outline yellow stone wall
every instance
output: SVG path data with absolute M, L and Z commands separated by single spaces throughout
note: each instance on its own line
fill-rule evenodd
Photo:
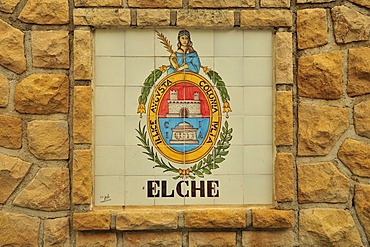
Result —
M 221 1 L 199 0 L 0 0 L 0 246 L 249 246 L 369 246 L 370 236 L 370 5 L 368 0 L 296 0 L 225 0 Z M 92 157 L 92 125 L 93 36 L 94 28 L 135 28 L 141 27 L 178 27 L 232 29 L 274 29 L 275 130 L 274 137 L 277 152 L 274 167 L 274 205 L 257 205 L 209 207 L 103 208 L 92 208 L 93 178 Z

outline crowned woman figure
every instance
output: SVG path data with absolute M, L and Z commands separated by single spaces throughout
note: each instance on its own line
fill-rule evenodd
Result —
M 191 40 L 189 31 L 185 30 L 181 30 L 178 34 L 178 41 L 177 45 L 178 49 L 177 51 L 172 53 L 169 58 L 170 62 L 170 67 L 167 72 L 169 74 L 182 71 L 185 72 L 192 72 L 199 73 L 201 65 L 199 57 L 197 53 L 192 46 L 193 44 Z

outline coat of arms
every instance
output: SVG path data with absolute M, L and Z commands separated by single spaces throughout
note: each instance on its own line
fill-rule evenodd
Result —
M 223 121 L 222 112 L 228 119 L 228 114 L 231 110 L 229 102 L 230 98 L 222 78 L 217 72 L 201 64 L 199 56 L 194 49 L 189 30 L 181 30 L 177 37 L 177 51 L 173 50 L 169 40 L 161 33 L 157 32 L 158 38 L 169 53 L 169 65 L 163 65 L 151 72 L 144 82 L 138 100 L 139 104 L 138 111 L 141 118 L 146 112 L 146 120 L 143 125 L 140 120 L 137 131 L 140 144 L 149 160 L 155 162 L 154 168 L 164 169 L 162 171 L 174 173 L 174 179 L 203 177 L 208 174 L 212 174 L 212 170 L 217 169 L 225 159 L 229 151 L 233 128 L 229 126 L 228 121 Z M 201 68 L 211 81 L 199 74 Z M 161 78 L 164 73 L 168 74 Z

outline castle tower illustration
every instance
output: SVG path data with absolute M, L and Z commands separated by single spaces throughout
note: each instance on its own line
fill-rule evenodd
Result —
M 202 117 L 201 110 L 201 102 L 199 98 L 199 93 L 195 92 L 193 96 L 193 100 L 178 100 L 178 91 L 176 90 L 171 90 L 170 93 L 170 98 L 171 99 L 167 100 L 168 104 L 168 114 L 165 116 L 168 118 L 198 118 Z

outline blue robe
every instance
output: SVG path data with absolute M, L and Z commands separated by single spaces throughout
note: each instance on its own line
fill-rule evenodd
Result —
M 199 73 L 200 67 L 201 66 L 199 57 L 198 56 L 197 52 L 193 51 L 195 52 L 189 53 L 182 53 L 176 52 L 177 61 L 179 66 L 180 67 L 184 65 L 185 63 L 189 65 L 187 66 L 190 68 L 186 69 L 182 70 L 182 71 L 187 72 L 192 72 Z M 176 72 L 176 69 L 170 63 L 170 68 L 168 69 L 167 74 L 170 74 Z

